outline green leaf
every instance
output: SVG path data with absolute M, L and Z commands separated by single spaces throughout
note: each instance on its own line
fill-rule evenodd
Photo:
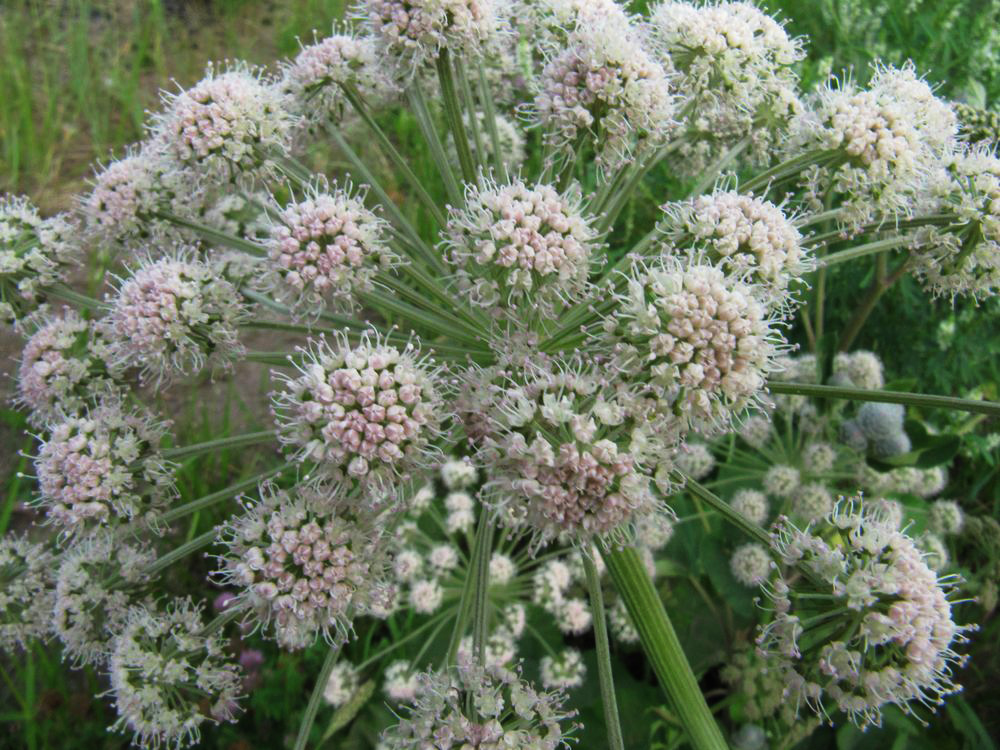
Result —
M 336 710 L 321 739 L 321 744 L 350 723 L 370 699 L 375 691 L 375 684 L 374 680 L 368 680 L 359 686 L 350 699 Z

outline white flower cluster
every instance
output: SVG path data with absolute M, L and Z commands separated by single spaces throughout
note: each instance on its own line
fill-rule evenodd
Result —
M 704 442 L 696 441 L 688 441 L 680 446 L 674 455 L 674 462 L 675 468 L 686 476 L 698 481 L 707 477 L 716 467 L 716 458 L 708 446 Z
M 247 314 L 239 294 L 232 284 L 217 275 L 210 265 L 195 258 L 190 250 L 180 250 L 174 256 L 141 263 L 129 277 L 121 281 L 107 318 L 107 324 L 112 340 L 112 357 L 115 365 L 141 368 L 142 374 L 158 383 L 174 376 L 196 373 L 206 367 L 226 367 L 245 353 L 237 331 Z
M 345 661 L 340 661 L 333 666 L 323 692 L 323 697 L 326 702 L 334 707 L 339 707 L 347 703 L 358 689 L 359 681 L 358 673 L 350 663 Z
M 80 531 L 95 525 L 104 526 L 137 518 L 148 523 L 174 492 L 171 465 L 159 455 L 159 446 L 165 433 L 165 426 L 135 411 L 131 411 L 114 401 L 106 401 L 94 408 L 53 425 L 43 438 L 35 463 L 40 493 L 39 502 L 49 517 L 67 533 Z
M 341 125 L 350 107 L 341 86 L 348 86 L 355 89 L 368 106 L 377 108 L 388 102 L 397 92 L 397 88 L 383 66 L 374 37 L 338 32 L 303 47 L 294 60 L 283 64 L 281 80 L 276 84 L 287 97 L 286 106 L 308 126 Z
M 573 648 L 566 648 L 554 656 L 546 656 L 542 658 L 540 666 L 542 686 L 547 689 L 561 689 L 565 690 L 582 686 L 586 675 L 586 669 L 580 652 Z
M 79 414 L 116 390 L 116 373 L 109 363 L 110 355 L 107 333 L 102 325 L 85 320 L 74 311 L 66 309 L 59 316 L 47 319 L 27 341 L 23 350 L 17 379 L 18 402 L 30 410 L 30 421 L 39 424 L 51 423 L 63 416 Z
M 962 531 L 964 523 L 964 514 L 959 504 L 952 500 L 938 500 L 930 505 L 929 511 L 928 524 L 933 532 L 944 535 L 955 535 Z
M 331 344 L 324 338 L 312 341 L 301 363 L 295 364 L 301 375 L 293 377 L 280 373 L 275 376 L 283 381 L 284 389 L 271 395 L 280 440 L 295 449 L 297 461 L 316 461 L 321 472 L 335 481 L 356 481 L 370 488 L 406 474 L 410 469 L 430 463 L 435 453 L 432 443 L 439 433 L 441 399 L 439 371 L 409 343 L 401 350 L 366 332 L 354 346 L 344 333 L 338 333 Z
M 735 579 L 743 585 L 753 588 L 757 587 L 767 580 L 774 566 L 767 548 L 757 542 L 750 542 L 738 546 L 733 552 L 730 559 L 730 569 Z
M 280 300 L 289 303 L 296 312 L 313 317 L 328 309 L 352 310 L 357 307 L 359 294 L 370 290 L 376 273 L 389 267 L 396 258 L 387 245 L 387 224 L 364 205 L 363 195 L 353 195 L 349 185 L 345 188 L 321 186 L 311 189 L 305 199 L 279 208 L 266 243 L 270 263 L 263 283 Z
M 886 403 L 866 402 L 859 409 L 856 417 L 841 424 L 842 434 L 850 446 L 862 454 L 868 449 L 876 458 L 886 458 L 908 452 L 911 448 L 911 442 L 904 429 L 905 408 L 901 405 Z
M 878 67 L 868 88 L 860 91 L 850 80 L 820 90 L 803 113 L 792 120 L 786 152 L 793 156 L 812 152 L 824 154 L 824 163 L 806 173 L 807 188 L 812 196 L 822 196 L 832 184 L 844 202 L 839 221 L 848 229 L 857 228 L 882 214 L 892 216 L 910 212 L 933 174 L 940 169 L 943 158 L 954 150 L 957 134 L 957 120 L 950 105 L 936 98 L 928 84 L 918 78 L 912 66 L 900 68 Z
M 764 493 L 754 489 L 744 488 L 734 494 L 730 502 L 732 508 L 753 523 L 763 526 L 768 518 L 770 509 L 767 497 Z
M 416 674 L 408 661 L 400 660 L 388 665 L 384 672 L 383 692 L 393 702 L 397 704 L 411 703 L 415 700 L 419 687 Z
M 939 580 L 914 542 L 881 517 L 852 501 L 841 501 L 828 517 L 829 528 L 836 531 L 839 545 L 826 541 L 819 531 L 803 531 L 785 522 L 774 536 L 773 546 L 786 566 L 798 566 L 809 573 L 794 584 L 794 593 L 784 578 L 774 582 L 769 592 L 774 608 L 773 621 L 763 628 L 758 643 L 787 681 L 786 696 L 791 701 L 804 700 L 822 716 L 833 707 L 845 713 L 857 726 L 880 725 L 883 708 L 892 703 L 909 712 L 913 701 L 930 707 L 941 702 L 942 697 L 959 689 L 951 679 L 951 666 L 962 661 L 953 649 L 968 628 L 957 626 L 952 620 L 947 581 Z M 825 636 L 818 638 L 817 623 L 826 623 L 833 612 L 845 608 L 860 627 L 839 630 L 820 625 Z
M 803 248 L 801 234 L 780 208 L 769 201 L 735 192 L 721 191 L 680 202 L 664 204 L 665 219 L 661 226 L 671 245 L 694 257 L 706 257 L 731 275 L 752 279 L 766 293 L 763 300 L 767 305 L 781 307 L 787 305 L 792 291 L 789 286 L 813 267 L 807 250 Z
M 280 90 L 262 78 L 260 72 L 243 63 L 236 63 L 222 72 L 209 65 L 203 79 L 194 86 L 177 94 L 164 94 L 165 110 L 156 115 L 151 141 L 184 168 L 190 168 L 193 174 L 213 182 L 224 182 L 268 166 L 269 160 L 288 151 L 295 119 L 286 106 Z
M 858 350 L 850 353 L 840 352 L 835 355 L 833 365 L 833 373 L 830 383 L 836 385 L 843 385 L 870 390 L 877 390 L 883 388 L 885 384 L 882 361 L 873 352 Z
M 685 96 L 685 107 L 690 109 L 688 131 L 677 163 L 686 173 L 696 173 L 742 139 L 749 139 L 757 161 L 766 161 L 791 116 L 801 110 L 793 66 L 805 56 L 801 43 L 789 37 L 780 23 L 750 2 L 723 2 L 699 4 L 668 1 L 653 7 L 649 24 L 656 43 L 677 74 L 675 88 Z
M 541 538 L 554 538 L 564 533 L 582 539 L 593 535 L 617 537 L 631 528 L 635 520 L 657 509 L 648 469 L 656 441 L 642 427 L 615 394 L 606 393 L 601 380 L 581 366 L 557 370 L 539 366 L 524 369 L 521 375 L 498 387 L 493 412 L 493 434 L 482 449 L 481 463 L 491 467 L 491 476 L 484 488 L 488 502 L 508 513 L 515 522 L 523 522 Z
M 556 750 L 566 744 L 566 739 L 572 728 L 564 724 L 573 716 L 562 709 L 563 695 L 559 692 L 540 692 L 521 679 L 518 672 L 502 667 L 485 668 L 474 664 L 460 663 L 458 667 L 446 671 L 421 673 L 416 677 L 419 687 L 412 705 L 400 723 L 384 732 L 381 741 L 388 750 L 402 750 L 417 747 L 473 747 L 489 750 L 518 747 L 539 750 Z M 467 715 L 466 695 L 470 698 L 473 714 Z
M 486 113 L 477 111 L 474 123 L 480 135 L 478 139 L 471 135 L 469 146 L 475 162 L 493 166 L 495 157 L 501 172 L 510 175 L 516 174 L 526 158 L 524 133 L 515 122 L 501 113 L 494 112 L 494 122 L 499 149 L 496 155 L 493 141 Z M 453 135 L 449 132 L 447 143 L 448 157 L 454 168 L 459 169 L 460 163 Z M 473 122 L 467 114 L 463 114 L 463 123 L 467 133 L 474 133 L 471 126 Z
M 678 416 L 684 427 L 713 427 L 730 422 L 733 416 L 758 400 L 782 341 L 756 288 L 726 274 L 719 266 L 686 262 L 672 256 L 665 256 L 648 264 L 636 263 L 627 277 L 627 288 L 619 295 L 616 315 L 605 320 L 605 329 L 616 344 L 619 362 L 632 377 L 648 379 L 648 387 L 662 414 Z
M 137 588 L 150 580 L 143 570 L 155 560 L 154 550 L 122 543 L 107 532 L 99 532 L 85 538 L 68 550 L 63 557 L 56 576 L 56 597 L 53 612 L 53 628 L 63 647 L 64 654 L 77 666 L 88 664 L 103 664 L 109 657 L 112 638 L 124 627 L 130 605 Z
M 532 115 L 545 129 L 545 142 L 567 155 L 579 150 L 580 141 L 593 140 L 599 167 L 612 170 L 622 165 L 631 154 L 661 145 L 674 125 L 675 103 L 667 71 L 645 47 L 641 34 L 619 5 L 600 3 L 581 9 L 563 47 L 550 57 L 539 77 Z
M 0 650 L 10 655 L 17 649 L 27 649 L 33 640 L 42 640 L 48 637 L 52 629 L 52 612 L 55 602 L 52 574 L 56 563 L 55 555 L 45 545 L 31 541 L 27 536 L 18 536 L 9 532 L 0 539 Z
M 337 647 L 351 634 L 353 617 L 381 610 L 395 594 L 387 576 L 388 544 L 375 517 L 355 511 L 320 489 L 301 485 L 289 492 L 266 484 L 260 487 L 261 500 L 224 526 L 219 540 L 227 549 L 220 559 L 221 567 L 215 574 L 222 583 L 237 587 L 236 600 L 248 602 L 258 623 L 286 649 L 301 649 L 312 645 L 320 634 Z
M 60 214 L 44 220 L 33 205 L 24 197 L 0 196 L 0 323 L 14 324 L 35 310 L 44 299 L 44 288 L 64 280 L 78 257 L 78 248 L 75 241 L 76 227 L 70 217 Z
M 554 317 L 566 304 L 579 300 L 588 289 L 587 282 L 597 246 L 597 232 L 581 209 L 579 194 L 562 194 L 549 184 L 529 186 L 519 179 L 505 185 L 484 179 L 482 185 L 467 187 L 465 207 L 450 209 L 444 243 L 449 259 L 457 268 L 459 288 L 474 303 L 515 320 L 530 321 L 529 308 L 542 318 Z
M 178 750 L 196 744 L 200 738 L 200 728 L 205 722 L 234 721 L 242 688 L 238 667 L 230 662 L 225 651 L 226 642 L 220 633 L 204 636 L 201 610 L 188 599 L 173 600 L 162 612 L 143 606 L 131 608 L 121 633 L 115 638 L 109 664 L 111 692 L 120 716 L 113 728 L 133 734 L 133 743 L 146 747 L 157 748 L 165 745 Z
M 362 0 L 359 4 L 360 17 L 378 42 L 380 60 L 387 60 L 394 63 L 401 78 L 408 78 L 418 73 L 423 66 L 436 60 L 443 49 L 456 55 L 479 58 L 499 46 L 507 28 L 502 5 L 494 0 Z

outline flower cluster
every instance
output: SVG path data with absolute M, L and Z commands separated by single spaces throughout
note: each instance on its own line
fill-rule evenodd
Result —
M 883 518 L 852 501 L 841 501 L 826 520 L 840 542 L 831 542 L 812 529 L 804 531 L 784 522 L 774 536 L 773 547 L 786 566 L 796 566 L 808 572 L 808 577 L 790 585 L 781 577 L 768 590 L 774 606 L 774 619 L 763 629 L 758 643 L 787 681 L 786 696 L 793 701 L 804 701 L 822 715 L 836 707 L 859 726 L 880 725 L 883 708 L 889 703 L 911 712 L 911 701 L 931 706 L 940 703 L 942 697 L 959 689 L 951 680 L 951 666 L 962 662 L 953 647 L 964 640 L 965 627 L 957 626 L 952 619 L 947 580 L 940 580 L 927 565 L 915 543 Z M 834 611 L 847 610 L 860 626 L 832 631 L 825 623 Z
M 482 185 L 468 188 L 464 207 L 450 209 L 445 242 L 449 259 L 457 268 L 459 289 L 476 304 L 524 321 L 527 307 L 543 318 L 553 317 L 566 304 L 580 299 L 585 293 L 597 243 L 597 232 L 581 209 L 579 195 L 562 194 L 549 184 L 529 186 L 518 179 L 507 185 L 486 181 Z
M 356 511 L 321 490 L 303 485 L 289 492 L 263 484 L 260 502 L 248 505 L 246 512 L 230 521 L 220 534 L 220 542 L 227 547 L 216 575 L 223 584 L 237 587 L 236 600 L 248 603 L 256 621 L 286 649 L 300 649 L 312 645 L 320 633 L 329 642 L 338 646 L 350 636 L 353 617 L 381 609 L 394 593 L 386 577 L 388 545 L 374 516 Z
M 412 706 L 398 725 L 387 730 L 382 737 L 382 743 L 390 750 L 438 745 L 445 747 L 474 747 L 490 750 L 512 747 L 552 750 L 563 747 L 572 728 L 564 725 L 573 716 L 562 709 L 562 694 L 539 692 L 520 678 L 517 672 L 501 667 L 487 668 L 467 663 L 447 671 L 422 673 L 417 676 L 418 689 Z M 473 715 L 467 715 L 466 696 L 470 699 Z
M 132 733 L 135 744 L 155 748 L 165 745 L 178 749 L 196 744 L 200 737 L 200 728 L 205 722 L 234 721 L 242 691 L 239 669 L 227 660 L 224 637 L 218 633 L 205 636 L 200 609 L 188 599 L 173 600 L 162 612 L 143 606 L 130 608 L 122 632 L 114 639 L 109 665 L 111 692 L 120 716 L 113 728 Z
M 64 280 L 78 255 L 78 248 L 74 238 L 76 227 L 70 217 L 62 214 L 43 220 L 37 210 L 26 198 L 5 196 L 0 196 L 0 323 L 11 324 L 21 321 L 44 300 L 44 288 Z
M 35 463 L 40 493 L 39 502 L 50 518 L 67 532 L 75 532 L 97 525 L 104 526 L 137 518 L 149 523 L 173 492 L 172 466 L 159 454 L 159 447 L 165 432 L 165 426 L 114 401 L 105 401 L 98 406 L 54 424 L 43 437 Z
M 867 402 L 860 407 L 855 418 L 841 423 L 841 433 L 845 442 L 861 454 L 869 450 L 876 458 L 886 458 L 909 452 L 912 443 L 904 430 L 905 409 L 901 405 L 885 403 Z
M 305 199 L 280 208 L 266 244 L 270 263 L 264 283 L 280 301 L 289 302 L 294 310 L 312 317 L 329 308 L 350 310 L 357 306 L 358 295 L 371 289 L 375 274 L 389 266 L 396 258 L 387 245 L 387 224 L 364 205 L 363 195 L 353 195 L 349 187 L 328 189 L 324 186 L 311 190 Z
M 116 365 L 141 368 L 143 375 L 157 382 L 174 376 L 195 373 L 207 366 L 226 366 L 244 353 L 237 329 L 247 315 L 240 296 L 230 282 L 218 277 L 211 266 L 193 257 L 192 252 L 181 250 L 173 256 L 140 264 L 132 274 L 121 282 L 107 319 L 113 360 Z
M 33 640 L 47 638 L 52 629 L 52 610 L 55 602 L 52 572 L 55 565 L 55 555 L 45 545 L 31 541 L 27 536 L 16 536 L 8 532 L 0 541 L 0 650 L 10 653 L 18 649 L 27 649 Z
M 416 352 L 411 342 L 401 350 L 366 332 L 354 346 L 342 332 L 330 344 L 326 339 L 314 340 L 304 354 L 304 361 L 297 364 L 300 376 L 275 375 L 284 381 L 284 389 L 272 395 L 273 407 L 281 441 L 295 449 L 298 460 L 315 461 L 326 476 L 338 481 L 352 480 L 371 486 L 398 477 L 413 468 L 430 462 L 435 450 L 432 442 L 439 433 L 442 379 L 433 364 Z
M 789 37 L 780 23 L 750 2 L 723 2 L 699 5 L 669 0 L 656 6 L 651 13 L 650 25 L 655 41 L 677 74 L 674 86 L 686 96 L 685 106 L 690 109 L 688 132 L 680 152 L 679 166 L 688 173 L 702 170 L 726 149 L 747 138 L 757 161 L 766 160 L 789 119 L 801 109 L 793 67 L 804 55 L 801 43 Z

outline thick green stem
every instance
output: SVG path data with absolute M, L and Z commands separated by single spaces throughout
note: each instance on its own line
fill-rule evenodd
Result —
M 924 408 L 938 408 L 982 414 L 990 416 L 1000 416 L 1000 402 L 964 399 L 951 397 L 884 390 L 875 390 L 812 384 L 768 381 L 768 388 L 773 393 L 808 396 L 817 398 L 838 399 L 887 403 L 895 403 Z
M 487 538 L 492 536 L 492 526 L 487 522 L 486 511 L 482 511 L 470 552 L 470 569 L 465 580 L 454 627 L 451 637 L 446 657 L 446 665 L 454 664 L 457 653 L 461 640 L 465 633 L 474 606 L 479 574 L 477 568 L 484 547 L 491 546 Z
M 218 245 L 224 246 L 256 256 L 263 256 L 267 254 L 266 248 L 256 243 L 227 233 L 214 228 L 176 215 L 168 212 L 156 212 L 156 216 L 177 226 L 188 229 L 203 239 Z
M 167 511 L 158 517 L 157 521 L 163 523 L 169 523 L 180 518 L 213 505 L 214 503 L 235 497 L 241 492 L 252 487 L 256 487 L 260 482 L 283 473 L 296 464 L 290 463 L 283 464 L 237 482 L 223 489 L 194 500 Z
M 62 284 L 57 284 L 45 289 L 46 293 L 54 297 L 64 301 L 79 305 L 85 308 L 97 311 L 102 311 L 108 308 L 106 304 L 96 299 L 79 293 Z
M 492 148 L 492 165 L 498 176 L 504 178 L 508 178 L 506 163 L 502 150 L 498 127 L 497 128 L 495 109 L 493 105 L 492 96 L 487 79 L 484 67 L 481 60 L 477 64 L 479 94 L 484 111 L 484 117 Z
M 482 663 L 484 658 L 487 635 L 487 610 L 489 587 L 489 565 L 492 551 L 493 529 L 493 518 L 484 508 L 481 512 L 480 523 L 485 526 L 484 538 L 479 546 L 479 555 L 476 561 L 474 571 L 469 573 L 475 575 L 475 593 L 473 601 L 473 652 L 477 660 Z
M 249 446 L 271 441 L 275 439 L 275 434 L 273 430 L 266 430 L 252 433 L 247 433 L 185 446 L 176 447 L 162 451 L 162 456 L 167 459 L 176 460 L 187 458 L 218 449 Z
M 159 557 L 143 570 L 142 576 L 152 577 L 190 554 L 210 545 L 216 538 L 218 531 L 213 528 L 184 544 Z
M 651 665 L 687 733 L 694 750 L 726 750 L 727 744 L 706 702 L 660 598 L 635 548 L 605 550 L 603 556 L 613 581 L 632 619 Z
M 454 206 L 460 206 L 463 201 L 462 192 L 446 153 L 433 119 L 427 106 L 426 99 L 417 81 L 415 79 L 408 88 L 406 93 L 415 116 L 430 150 L 431 155 L 437 166 L 445 186 L 449 199 Z
M 600 578 L 589 549 L 582 554 L 593 618 L 599 678 L 608 739 L 609 750 L 624 750 L 624 744 L 616 698 L 612 669 L 606 617 Z
M 755 540 L 770 548 L 771 540 L 768 534 L 763 528 L 749 520 L 734 509 L 731 505 L 720 498 L 705 487 L 690 477 L 685 477 L 686 487 L 691 494 L 702 500 L 717 512 L 727 521 Z
M 906 247 L 912 244 L 914 238 L 910 235 L 895 236 L 827 255 L 818 262 L 819 268 L 825 268 L 865 256 L 884 252 L 902 247 Z
M 759 188 L 765 188 L 783 181 L 799 174 L 806 168 L 813 165 L 822 165 L 836 160 L 838 155 L 827 150 L 814 150 L 791 158 L 779 164 L 739 186 L 739 192 L 748 193 Z
M 338 657 L 339 649 L 331 647 L 326 656 L 301 721 L 293 750 L 305 750 L 314 721 L 327 684 Z
M 450 55 L 447 48 L 443 48 L 437 57 L 436 64 L 441 90 L 445 113 L 451 130 L 464 180 L 470 184 L 474 184 L 476 179 L 475 165 L 469 145 L 467 133 L 463 122 L 450 59 Z

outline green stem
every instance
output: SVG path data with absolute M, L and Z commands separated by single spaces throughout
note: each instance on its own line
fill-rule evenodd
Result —
M 79 305 L 85 308 L 97 311 L 102 311 L 108 308 L 106 304 L 98 300 L 79 293 L 75 291 L 63 284 L 57 284 L 49 287 L 45 290 L 49 295 L 67 302 Z
M 726 750 L 727 744 L 706 702 L 661 600 L 635 548 L 608 549 L 602 553 L 613 581 L 624 602 L 638 633 L 644 649 L 656 675 L 673 706 L 695 750 Z
M 827 255 L 818 262 L 819 268 L 825 268 L 857 258 L 911 245 L 914 238 L 911 234 L 902 236 L 895 236 Z
M 791 158 L 778 164 L 738 187 L 740 193 L 748 193 L 759 188 L 766 188 L 798 174 L 807 167 L 813 165 L 821 165 L 838 159 L 838 155 L 827 150 L 814 150 Z
M 356 667 L 359 672 L 374 663 L 386 655 L 394 651 L 402 646 L 406 643 L 420 636 L 426 631 L 438 623 L 443 622 L 450 613 L 450 611 L 445 611 L 429 620 L 407 634 L 402 638 L 393 642 L 370 656 Z
M 462 638 L 465 632 L 474 602 L 475 589 L 478 579 L 478 573 L 471 568 L 465 580 L 457 612 L 455 625 L 451 637 L 446 657 L 446 665 L 454 664 L 458 649 Z M 481 515 L 470 553 L 470 559 L 473 568 L 477 565 L 482 553 L 482 547 L 487 545 L 486 537 L 491 528 L 489 524 L 485 522 L 485 515 Z
M 475 576 L 475 591 L 473 609 L 473 652 L 479 663 L 483 663 L 487 636 L 487 610 L 489 586 L 489 563 L 491 558 L 494 520 L 484 507 L 481 511 L 479 523 L 485 527 L 484 537 L 479 547 L 479 555 L 475 563 L 475 569 L 469 573 Z
M 327 684 L 337 660 L 339 649 L 331 647 L 326 656 L 301 721 L 293 750 L 305 750 L 316 715 Z
M 239 493 L 246 489 L 257 486 L 260 482 L 283 473 L 296 465 L 289 462 L 247 478 L 233 484 L 223 489 L 194 500 L 167 511 L 158 517 L 157 522 L 168 523 L 190 514 L 208 507 L 220 501 L 235 497 Z
M 275 438 L 274 430 L 266 430 L 257 432 L 242 434 L 189 445 L 166 449 L 161 453 L 165 459 L 176 460 L 187 458 L 217 449 L 248 446 L 270 441 Z
M 885 232 L 931 225 L 945 226 L 962 222 L 955 214 L 935 214 L 925 216 L 891 222 L 882 221 L 869 223 L 860 227 L 853 235 L 854 236 L 871 232 Z M 835 229 L 823 233 L 809 236 L 804 239 L 804 244 L 812 246 L 825 243 L 831 240 L 846 240 L 844 229 Z M 825 220 L 837 218 L 843 209 L 834 209 L 810 216 L 807 220 L 796 226 L 800 229 Z
M 713 186 L 715 182 L 723 171 L 749 147 L 750 143 L 750 138 L 748 137 L 741 140 L 728 149 L 715 163 L 711 165 L 692 190 L 688 197 L 695 197 L 700 195 Z
M 476 106 L 468 76 L 461 57 L 455 57 L 453 67 L 469 124 L 468 130 L 472 133 L 472 141 L 475 145 L 474 161 L 477 171 L 480 175 L 487 165 L 485 148 L 480 127 Z
M 455 144 L 463 177 L 466 183 L 474 184 L 476 179 L 475 166 L 469 145 L 467 135 L 461 115 L 461 110 L 456 90 L 449 52 L 446 48 L 442 48 L 436 60 L 436 67 L 440 84 L 445 114 L 450 126 Z
M 812 384 L 768 381 L 768 387 L 771 392 L 780 394 L 801 395 L 818 398 L 894 403 L 926 408 L 938 408 L 982 414 L 990 416 L 1000 416 L 1000 402 L 965 399 L 951 397 L 884 390 L 875 390 Z
M 501 150 L 501 144 L 491 92 L 486 77 L 485 69 L 480 59 L 477 66 L 479 94 L 484 111 L 484 117 L 493 151 L 492 156 L 493 167 L 497 175 L 505 178 L 509 177 L 506 165 L 507 163 Z
M 163 211 L 158 211 L 155 216 L 176 225 L 190 230 L 202 238 L 216 244 L 244 252 L 254 256 L 265 256 L 267 252 L 266 248 L 256 243 L 227 233 L 197 222 Z
M 600 579 L 590 551 L 586 550 L 582 555 L 592 610 L 600 686 L 608 738 L 608 746 L 610 750 L 624 750 L 624 745 L 617 704 L 612 669 L 606 617 Z
M 849 350 L 867 320 L 874 310 L 879 299 L 891 286 L 897 282 L 908 269 L 913 257 L 909 255 L 892 273 L 887 275 L 887 262 L 884 255 L 877 255 L 876 260 L 876 272 L 875 277 L 862 299 L 858 304 L 852 317 L 840 335 L 838 343 L 838 351 L 844 352 Z
M 766 531 L 758 525 L 753 523 L 708 489 L 690 477 L 685 476 L 686 486 L 690 493 L 703 501 L 721 515 L 724 519 L 755 540 L 770 549 L 771 541 L 770 537 Z
M 208 531 L 194 538 L 188 542 L 160 556 L 143 570 L 142 574 L 145 578 L 154 576 L 190 554 L 210 545 L 216 539 L 218 532 L 213 528 Z
M 427 105 L 425 95 L 415 79 L 406 91 L 412 110 L 431 152 L 432 157 L 436 164 L 445 186 L 449 199 L 454 206 L 460 206 L 463 202 L 462 192 L 446 153 L 441 139 Z

